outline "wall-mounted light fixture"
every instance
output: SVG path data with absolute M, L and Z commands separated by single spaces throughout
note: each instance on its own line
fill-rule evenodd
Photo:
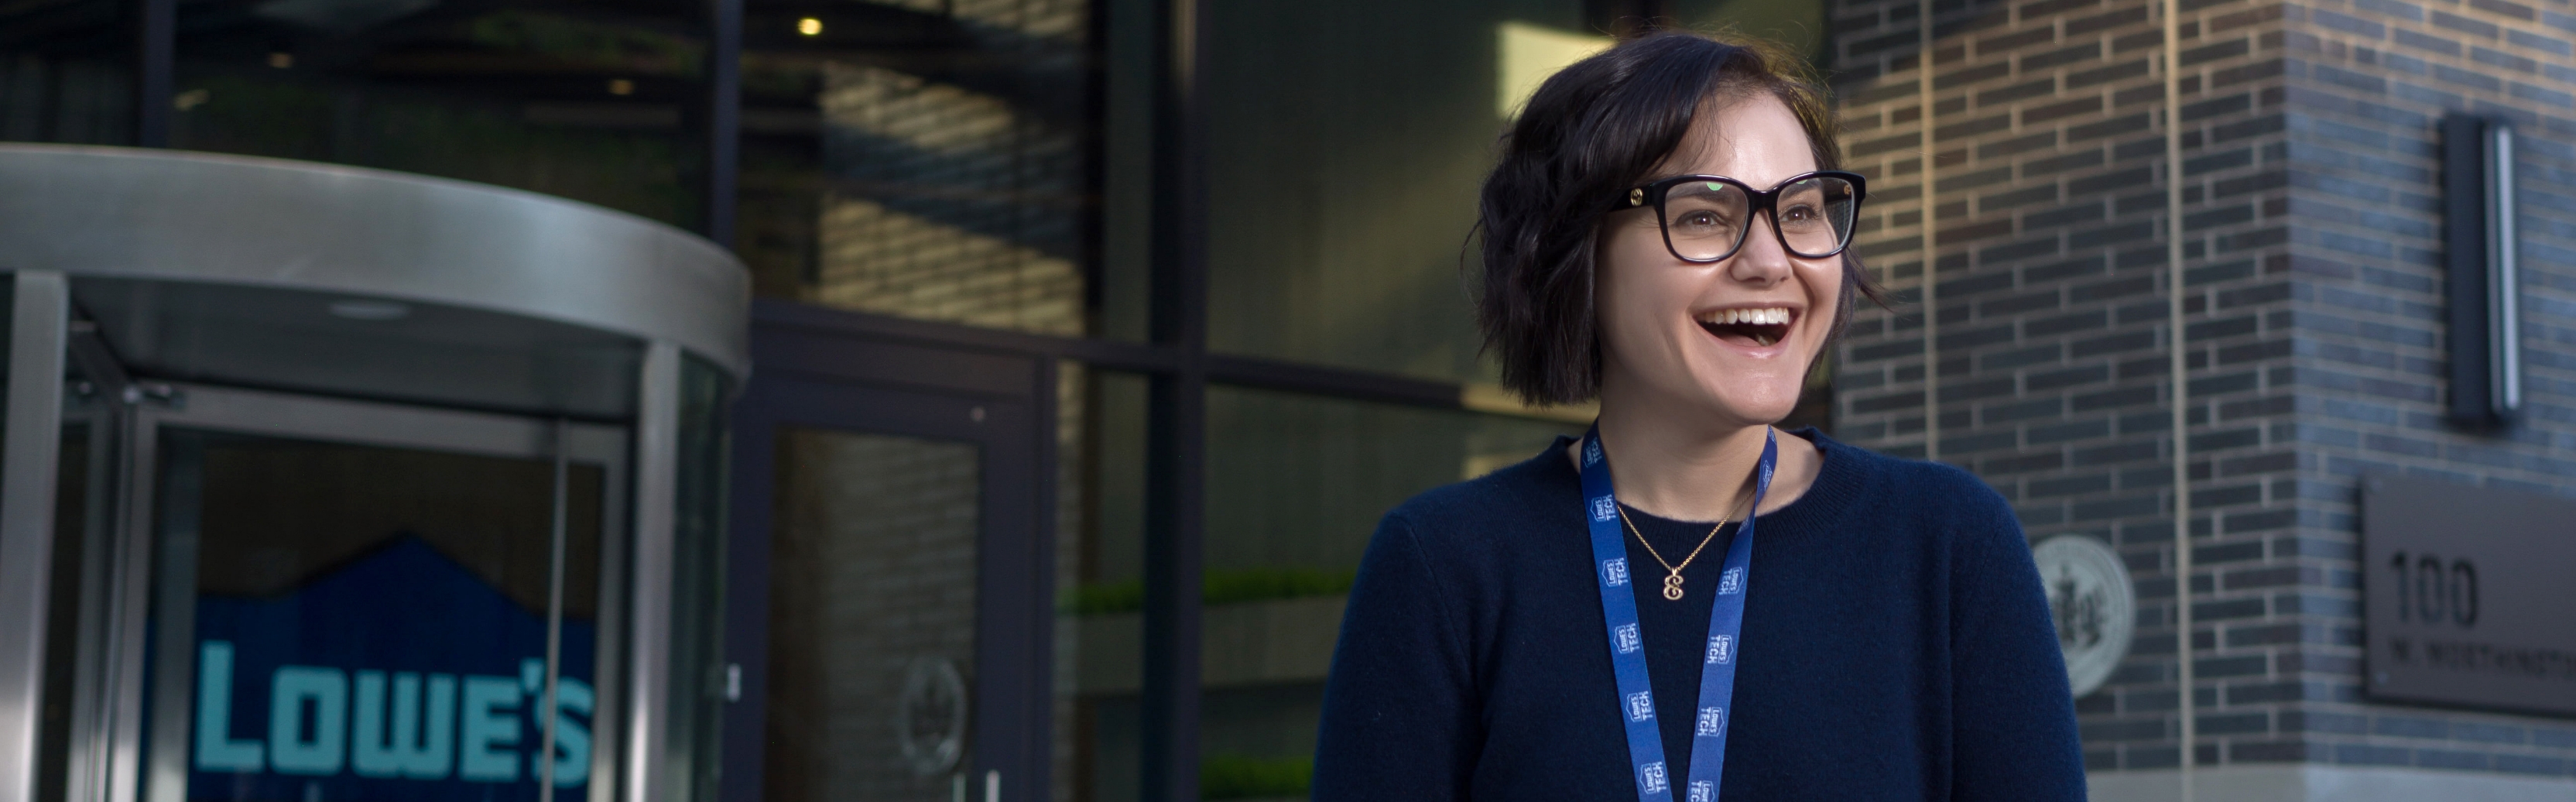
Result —
M 2517 216 L 2514 163 L 2515 133 L 2509 121 L 2454 111 L 2443 119 L 2442 137 L 2451 392 L 2449 413 L 2458 421 L 2487 427 L 2511 422 L 2522 403 Z

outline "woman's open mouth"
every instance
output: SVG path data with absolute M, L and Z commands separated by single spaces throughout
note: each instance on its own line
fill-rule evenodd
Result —
M 1697 321 L 1702 328 L 1721 340 L 1734 344 L 1756 347 L 1765 347 L 1778 342 L 1786 337 L 1797 316 L 1797 312 L 1789 307 L 1726 308 L 1702 314 Z

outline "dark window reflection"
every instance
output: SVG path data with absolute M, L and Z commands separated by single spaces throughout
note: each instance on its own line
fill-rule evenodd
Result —
M 1201 728 L 1201 790 L 1204 799 L 1303 799 L 1307 793 L 1323 689 L 1346 598 L 1365 548 L 1385 511 L 1422 490 L 1475 477 L 1543 454 L 1559 435 L 1580 434 L 1576 424 L 1366 403 L 1332 398 L 1220 387 L 1209 390 Z
M 521 188 L 586 201 L 693 228 L 703 222 L 702 138 L 693 133 L 704 108 L 704 5 L 670 0 L 541 3 L 524 0 L 220 0 L 181 3 L 171 141 L 173 147 L 380 167 Z
M 872 312 L 1060 334 L 1085 332 L 1096 213 L 1091 152 L 1097 126 L 1092 57 L 1095 17 L 1091 0 L 923 0 L 875 3 L 754 2 L 745 21 L 742 201 L 737 250 L 754 269 L 756 289 L 762 294 Z
M 115 0 L 26 0 L 0 4 L 0 140 L 92 144 L 132 144 L 134 111 L 132 3 Z

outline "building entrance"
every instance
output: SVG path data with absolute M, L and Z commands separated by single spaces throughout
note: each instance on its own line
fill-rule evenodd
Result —
M 0 145 L 0 290 L 5 290 L 6 424 L 0 427 L 0 801 L 91 802 L 659 802 L 711 793 L 722 686 L 717 662 L 726 407 L 747 370 L 742 266 L 710 242 L 641 218 L 530 193 L 370 170 L 184 153 Z

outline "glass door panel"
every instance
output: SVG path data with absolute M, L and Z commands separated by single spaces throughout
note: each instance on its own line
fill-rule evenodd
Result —
M 971 781 L 970 705 L 975 662 L 977 554 L 981 501 L 979 448 L 972 443 L 784 426 L 776 428 L 770 592 L 766 796 L 775 802 L 876 802 L 950 800 L 984 797 L 980 782 Z
M 615 615 L 601 615 L 616 560 L 623 438 L 605 428 L 406 409 L 393 421 L 368 412 L 395 408 L 305 400 L 335 414 L 304 432 L 193 427 L 190 412 L 148 414 L 139 429 L 153 433 L 141 463 L 155 466 L 146 492 L 153 565 L 143 796 L 149 802 L 528 801 L 584 799 L 611 766 L 614 688 L 602 687 L 600 654 L 614 652 Z
M 866 364 L 867 343 L 843 340 L 809 351 L 776 347 L 795 343 L 770 331 L 772 360 L 735 407 L 726 600 L 728 661 L 741 667 L 740 697 L 727 709 L 722 800 L 729 802 L 1036 802 L 1049 798 L 1051 749 L 1052 510 L 1046 507 L 1053 429 L 1032 398 L 1057 386 L 1045 363 L 1000 361 L 976 354 L 940 354 L 944 378 L 985 378 L 982 392 L 925 392 L 923 387 L 793 373 L 801 354 Z
M 37 799 L 67 799 L 76 694 L 73 689 L 83 674 L 77 671 L 86 576 L 85 563 L 95 521 L 105 518 L 92 508 L 109 494 L 108 468 L 114 457 L 105 451 L 107 437 L 97 429 L 95 412 L 77 396 L 68 397 L 57 458 L 54 542 L 48 590 L 45 695 L 41 712 Z

